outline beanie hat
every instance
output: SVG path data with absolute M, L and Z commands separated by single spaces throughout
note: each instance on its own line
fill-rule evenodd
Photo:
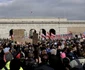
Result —
M 20 59 L 21 54 L 19 52 L 16 57 L 18 59 Z
M 65 58 L 66 56 L 67 55 L 63 52 L 61 52 L 60 55 L 61 58 Z

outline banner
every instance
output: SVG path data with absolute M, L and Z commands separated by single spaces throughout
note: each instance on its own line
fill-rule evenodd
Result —
M 59 39 L 72 39 L 73 38 L 73 34 L 72 33 L 66 34 L 60 34 L 54 35 L 56 34 L 51 33 L 51 36 L 50 33 L 47 32 L 46 37 L 43 33 L 41 36 L 42 38 L 54 40 Z

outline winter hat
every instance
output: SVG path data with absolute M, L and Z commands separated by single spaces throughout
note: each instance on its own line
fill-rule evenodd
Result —
M 56 55 L 57 53 L 56 49 L 52 49 L 50 52 L 51 54 Z
M 19 52 L 16 57 L 18 59 L 20 59 L 21 54 Z
M 66 56 L 67 55 L 63 52 L 61 52 L 60 55 L 61 58 L 65 58 Z
M 9 52 L 10 48 L 8 47 L 7 47 L 3 49 L 4 53 L 5 53 Z

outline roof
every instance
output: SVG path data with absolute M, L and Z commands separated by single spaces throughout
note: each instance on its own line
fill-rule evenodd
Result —
M 51 18 L 53 19 L 0 19 L 0 22 L 48 22 L 52 21 L 56 22 L 61 21 L 67 21 L 67 19 L 65 18 L 53 18 L 55 19 Z
M 73 23 L 77 22 L 81 23 L 79 22 L 85 22 L 85 20 L 68 20 L 65 18 L 48 18 L 50 19 L 46 18 L 42 19 L 41 18 L 37 19 L 39 18 L 35 19 L 30 19 L 32 18 L 28 19 L 21 19 L 23 18 L 19 19 L 6 19 L 8 18 L 4 19 L 1 18 L 0 21 L 1 25 L 3 23 L 18 23 L 27 22 L 25 23 L 30 22 L 68 22 L 66 23 L 73 22 L 71 23 L 75 22 Z

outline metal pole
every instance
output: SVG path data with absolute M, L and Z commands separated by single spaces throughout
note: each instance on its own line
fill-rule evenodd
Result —
M 59 23 L 58 21 L 59 27 L 59 36 L 60 34 L 60 17 L 59 19 Z

